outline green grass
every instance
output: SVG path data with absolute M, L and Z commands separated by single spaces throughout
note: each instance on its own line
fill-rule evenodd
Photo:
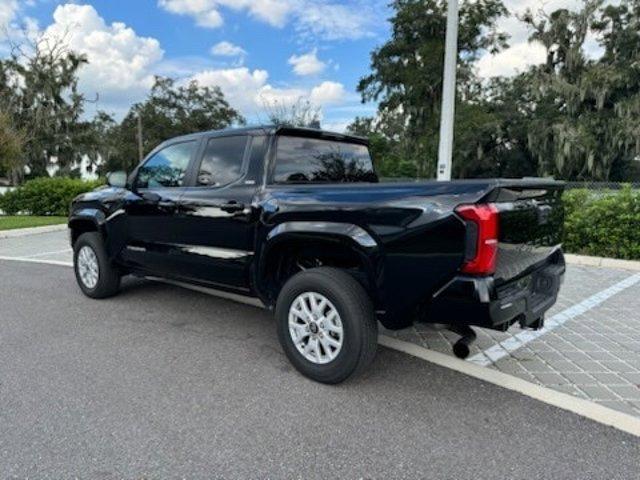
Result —
M 0 216 L 0 231 L 5 230 L 9 230 L 23 228 L 44 226 L 51 225 L 62 224 L 66 223 L 67 219 L 66 217 L 54 216 Z

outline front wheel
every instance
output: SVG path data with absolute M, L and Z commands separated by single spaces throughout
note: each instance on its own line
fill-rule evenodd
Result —
M 300 272 L 287 281 L 279 295 L 276 307 L 276 319 L 279 340 L 287 356 L 296 369 L 309 378 L 324 383 L 335 384 L 360 373 L 369 365 L 375 356 L 377 345 L 377 325 L 371 300 L 361 285 L 348 273 L 334 268 L 322 267 Z
M 108 259 L 101 236 L 96 232 L 89 232 L 81 235 L 74 244 L 74 267 L 77 283 L 84 294 L 91 298 L 99 299 L 115 295 L 119 289 L 121 276 Z

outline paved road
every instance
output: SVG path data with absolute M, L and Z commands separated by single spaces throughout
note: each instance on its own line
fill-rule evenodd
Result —
M 299 478 L 474 478 L 584 478 L 637 479 L 640 466 L 640 439 L 503 389 L 383 348 L 372 368 L 362 379 L 335 388 L 310 382 L 291 369 L 278 345 L 270 316 L 266 312 L 173 287 L 134 280 L 126 281 L 121 296 L 101 302 L 82 298 L 67 267 L 0 261 L 0 478 L 177 478 Z

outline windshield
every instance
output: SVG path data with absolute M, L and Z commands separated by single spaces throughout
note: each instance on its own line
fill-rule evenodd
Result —
M 318 183 L 329 182 L 333 183 L 354 182 L 377 182 L 377 177 L 374 171 L 368 147 L 364 145 L 339 141 L 289 136 L 279 136 L 277 140 L 276 167 L 275 165 L 274 179 L 275 183 Z

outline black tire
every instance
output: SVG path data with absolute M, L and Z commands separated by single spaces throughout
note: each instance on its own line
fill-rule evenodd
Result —
M 118 292 L 120 285 L 121 275 L 111 263 L 108 258 L 105 250 L 104 243 L 100 234 L 96 232 L 89 232 L 81 235 L 74 244 L 74 269 L 77 282 L 80 288 L 85 295 L 91 298 L 98 299 L 106 298 L 114 295 Z M 79 271 L 78 257 L 83 247 L 88 247 L 94 252 L 97 259 L 98 267 L 98 279 L 95 286 L 87 286 L 84 282 Z
M 329 384 L 335 384 L 362 373 L 375 357 L 377 346 L 377 323 L 371 300 L 362 286 L 350 275 L 342 270 L 326 267 L 321 267 L 298 273 L 288 280 L 280 292 L 277 302 L 275 314 L 279 340 L 289 360 L 300 373 L 316 381 Z M 316 292 L 326 297 L 335 307 L 341 319 L 344 335 L 342 347 L 335 358 L 326 364 L 318 364 L 307 359 L 296 347 L 289 331 L 289 311 L 294 301 L 304 292 Z

